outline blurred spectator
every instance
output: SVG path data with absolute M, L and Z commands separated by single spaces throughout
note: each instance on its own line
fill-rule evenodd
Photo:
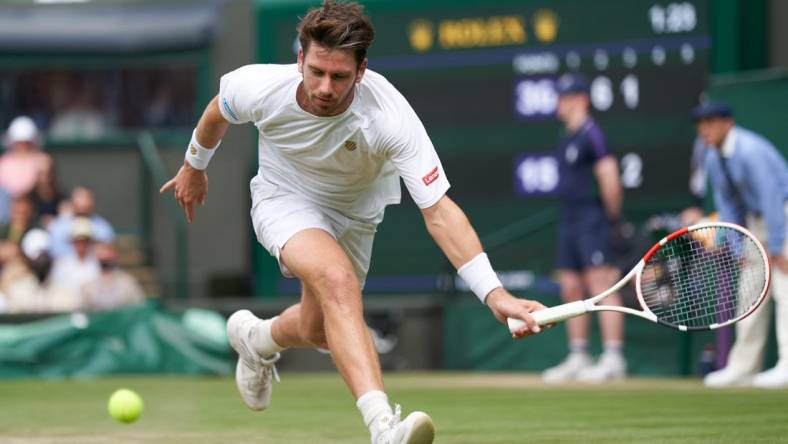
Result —
M 21 254 L 18 244 L 13 242 L 7 242 L 0 241 L 0 271 L 1 271 Z
M 54 138 L 69 139 L 95 139 L 104 136 L 108 126 L 103 115 L 94 105 L 89 90 L 83 87 L 78 86 L 68 92 L 69 96 L 65 108 L 56 113 L 49 129 L 49 135 Z
M 9 221 L 10 213 L 11 196 L 4 188 L 0 187 L 0 224 L 4 224 Z
M 0 157 L 0 186 L 6 190 L 14 197 L 25 195 L 32 191 L 35 185 L 39 172 L 46 167 L 46 162 L 51 160 L 49 155 L 40 150 L 40 136 L 37 128 L 33 120 L 25 116 L 21 116 L 14 119 L 9 126 L 5 136 L 5 145 L 8 151 Z
M 170 85 L 162 84 L 157 87 L 153 96 L 149 103 L 144 115 L 144 122 L 147 127 L 154 127 L 158 128 L 178 125 L 178 118 L 174 102 L 173 91 Z
M 21 250 L 23 254 L 15 255 L 13 259 L 0 275 L 0 292 L 5 298 L 4 304 L 6 311 L 12 313 L 61 311 L 70 311 L 80 307 L 80 297 L 79 293 L 52 281 L 49 277 L 52 261 L 48 251 L 50 238 L 48 233 L 42 229 L 36 228 L 29 231 L 21 241 Z
M 33 192 L 35 200 L 39 223 L 42 227 L 46 228 L 53 219 L 58 216 L 61 207 L 65 199 L 60 191 L 58 186 L 55 172 L 54 163 L 50 158 L 43 169 L 39 173 Z
M 71 241 L 74 251 L 55 258 L 51 278 L 53 282 L 76 291 L 81 292 L 84 284 L 98 277 L 100 272 L 100 266 L 95 254 L 94 246 L 95 240 L 91 220 L 84 217 L 76 217 L 71 225 Z
M 108 310 L 141 302 L 144 298 L 144 291 L 135 278 L 129 273 L 119 268 L 117 251 L 112 243 L 96 244 L 95 253 L 100 265 L 101 272 L 98 277 L 86 283 L 83 288 L 83 307 L 88 310 Z
M 13 199 L 11 206 L 9 220 L 7 223 L 0 225 L 0 242 L 10 242 L 18 244 L 21 240 L 27 231 L 36 226 L 35 209 L 32 196 L 23 195 Z
M 77 187 L 72 191 L 70 202 L 73 213 L 67 214 L 61 214 L 48 225 L 48 230 L 52 237 L 51 254 L 55 259 L 73 251 L 72 238 L 73 227 L 75 218 L 86 218 L 90 220 L 91 224 L 92 238 L 96 241 L 102 243 L 113 242 L 115 235 L 114 230 L 108 221 L 95 213 L 95 199 L 92 191 L 84 187 Z

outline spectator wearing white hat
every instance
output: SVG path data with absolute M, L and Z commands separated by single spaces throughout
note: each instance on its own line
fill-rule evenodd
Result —
M 12 197 L 16 197 L 30 193 L 33 189 L 40 172 L 51 162 L 50 156 L 41 150 L 41 138 L 38 130 L 33 120 L 26 116 L 19 116 L 14 119 L 9 126 L 4 139 L 7 151 L 0 157 L 0 186 L 9 192 Z
M 71 231 L 71 240 L 74 250 L 55 259 L 51 279 L 58 284 L 81 292 L 84 284 L 98 277 L 100 273 L 100 266 L 95 254 L 93 229 L 90 219 L 82 217 L 78 217 L 73 220 Z

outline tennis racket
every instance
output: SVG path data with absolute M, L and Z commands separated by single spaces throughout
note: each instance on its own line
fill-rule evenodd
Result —
M 595 311 L 615 311 L 639 316 L 656 323 L 683 331 L 712 330 L 732 324 L 751 314 L 765 300 L 770 283 L 770 264 L 763 246 L 749 231 L 735 224 L 714 222 L 698 224 L 673 232 L 655 244 L 629 273 L 608 290 L 589 299 L 564 304 L 530 313 L 539 325 L 546 325 Z M 617 291 L 634 278 L 635 290 L 641 310 L 617 306 L 597 305 L 607 296 Z M 515 331 L 524 325 L 523 321 L 509 318 L 508 323 L 510 331 Z

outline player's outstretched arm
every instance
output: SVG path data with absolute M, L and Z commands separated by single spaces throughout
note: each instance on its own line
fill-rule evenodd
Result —
M 484 253 L 478 237 L 464 213 L 449 197 L 444 195 L 438 202 L 422 211 L 428 231 L 452 264 L 476 294 L 491 310 L 493 314 L 501 323 L 506 324 L 506 318 L 515 318 L 525 321 L 525 326 L 513 333 L 513 337 L 520 338 L 539 332 L 540 328 L 529 314 L 545 307 L 539 302 L 516 298 L 501 286 Z
M 183 166 L 179 170 L 175 176 L 161 187 L 160 194 L 174 189 L 175 199 L 183 209 L 188 222 L 193 222 L 195 204 L 204 205 L 205 199 L 208 189 L 208 178 L 205 170 L 211 157 L 217 148 L 229 125 L 220 112 L 218 106 L 218 100 L 216 96 L 208 105 L 198 123 L 188 147 Z

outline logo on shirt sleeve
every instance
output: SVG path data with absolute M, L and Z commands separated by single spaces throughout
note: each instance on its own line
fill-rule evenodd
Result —
M 225 98 L 222 98 L 222 105 L 227 114 L 231 116 L 234 120 L 238 121 L 240 120 L 232 109 L 229 104 Z
M 428 186 L 432 183 L 439 178 L 439 171 L 437 166 L 421 179 L 427 187 Z

